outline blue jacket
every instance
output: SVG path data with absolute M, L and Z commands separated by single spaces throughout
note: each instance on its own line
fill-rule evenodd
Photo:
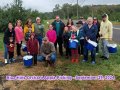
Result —
M 92 25 L 91 29 L 90 27 L 89 29 L 88 24 L 86 24 L 83 28 L 83 33 L 84 37 L 86 37 L 91 40 L 96 42 L 96 38 L 98 29 L 96 25 Z
M 78 32 L 78 36 L 79 40 L 83 37 L 84 37 L 83 31 L 83 27 L 81 27 Z

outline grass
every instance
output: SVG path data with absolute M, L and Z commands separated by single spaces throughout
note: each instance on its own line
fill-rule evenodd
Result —
M 69 61 L 71 60 L 64 58 L 66 57 L 61 57 L 58 55 L 57 57 L 56 68 L 46 67 L 44 67 L 44 63 L 42 62 L 38 62 L 38 65 L 30 68 L 26 68 L 23 66 L 23 62 L 19 63 L 10 64 L 3 67 L 0 67 L 0 76 L 4 77 L 0 79 L 0 90 L 2 90 L 1 88 L 4 87 L 5 89 L 6 90 L 42 90 L 120 90 L 120 46 L 118 46 L 118 51 L 116 54 L 112 54 L 110 55 L 110 59 L 109 61 L 105 61 L 100 59 L 101 53 L 96 57 L 96 62 L 98 62 L 94 65 L 93 66 L 90 62 L 90 60 L 86 63 L 82 63 L 82 61 L 83 57 L 80 57 L 80 62 L 77 64 L 74 63 L 74 64 Z M 56 75 L 54 76 L 61 75 L 76 76 L 76 75 L 81 76 L 86 75 L 84 76 L 88 76 L 107 75 L 115 75 L 115 77 L 116 79 L 112 81 L 104 80 L 98 81 L 80 81 L 76 80 L 68 81 L 31 81 L 6 81 L 5 78 L 6 75 L 17 75 L 34 76 L 51 75 L 49 76 Z M 0 57 L 3 56 L 3 41 L 2 43 L 3 34 L 0 34 Z M 47 31 L 47 28 L 46 29 Z

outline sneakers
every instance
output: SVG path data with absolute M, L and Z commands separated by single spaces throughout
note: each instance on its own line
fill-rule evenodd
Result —
M 78 59 L 76 59 L 75 62 L 78 63 Z
M 87 62 L 87 60 L 82 60 L 82 62 Z
M 94 64 L 97 62 L 93 61 L 90 63 L 94 65 Z
M 74 59 L 72 59 L 71 62 L 74 63 Z
M 6 58 L 5 60 L 5 64 L 7 64 L 8 63 Z

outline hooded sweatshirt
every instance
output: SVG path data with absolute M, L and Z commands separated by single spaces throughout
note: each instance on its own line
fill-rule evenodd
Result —
M 100 37 L 103 38 L 107 40 L 110 39 L 112 39 L 113 33 L 113 29 L 112 31 L 113 26 L 111 22 L 109 21 L 108 16 L 107 14 L 107 17 L 105 18 L 107 18 L 105 22 L 102 21 L 101 23 L 100 30 L 99 34 L 103 35 Z

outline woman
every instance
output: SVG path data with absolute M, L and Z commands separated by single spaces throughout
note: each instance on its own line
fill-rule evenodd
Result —
M 24 27 L 24 37 L 26 33 L 29 32 L 29 28 L 32 27 L 32 32 L 34 32 L 34 24 L 32 24 L 32 20 L 30 19 L 28 19 Z
M 15 40 L 15 32 L 13 28 L 13 26 L 11 22 L 9 22 L 8 25 L 8 29 L 5 31 L 3 40 L 4 44 L 4 49 L 5 47 L 4 52 L 5 65 L 6 64 L 8 63 L 7 57 L 8 55 L 8 50 L 7 46 L 9 43 L 9 38 L 12 37 L 13 37 L 13 43 Z
M 71 26 L 75 24 L 73 23 L 72 19 L 68 19 L 67 25 L 65 26 L 67 26 L 69 31 L 73 30 L 72 29 L 71 27 L 73 27 Z
M 21 55 L 21 48 L 22 42 L 24 38 L 23 30 L 21 24 L 22 24 L 21 20 L 17 20 L 15 30 L 16 43 L 17 47 L 17 55 L 19 59 Z

